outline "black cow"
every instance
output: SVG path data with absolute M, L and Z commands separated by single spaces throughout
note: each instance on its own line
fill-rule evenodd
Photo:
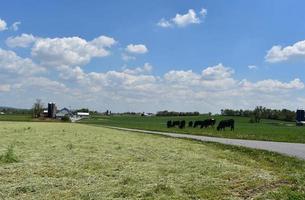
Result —
M 194 126 L 192 127 L 196 128 L 197 126 L 201 126 L 201 125 L 203 121 L 195 121 L 194 124 Z
M 216 120 L 214 119 L 205 119 L 207 120 L 199 121 L 195 121 L 194 126 L 195 129 L 197 126 L 200 126 L 200 128 L 204 128 L 203 127 L 207 128 L 209 126 L 214 126 L 216 122 Z
M 172 127 L 179 126 L 180 125 L 180 121 L 173 121 L 172 123 Z
M 185 120 L 181 120 L 183 121 L 180 121 L 179 128 L 181 129 L 185 128 L 185 124 L 186 124 Z
M 189 121 L 188 126 L 189 127 L 193 127 L 193 121 Z
M 185 128 L 186 123 L 185 120 L 181 120 L 183 121 L 167 121 L 167 128 L 175 127 L 179 127 L 180 129 Z
M 172 121 L 170 120 L 168 121 L 167 122 L 167 128 L 171 128 L 172 126 Z
M 234 129 L 234 119 L 227 119 L 229 120 L 224 120 L 220 121 L 217 127 L 218 132 L 220 130 L 225 130 L 226 127 L 230 127 L 232 132 Z

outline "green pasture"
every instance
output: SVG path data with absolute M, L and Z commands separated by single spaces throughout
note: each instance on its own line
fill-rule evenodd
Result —
M 0 122 L 0 199 L 140 199 L 278 199 L 305 199 L 305 161 L 287 157 L 264 151 L 253 150 L 210 143 L 204 143 L 187 140 L 169 138 L 160 136 L 114 130 L 100 127 L 69 123 Z
M 198 120 L 202 120 L 210 118 L 209 116 L 179 117 L 160 117 L 154 116 L 150 117 L 132 116 L 93 116 L 89 119 L 80 122 L 93 125 L 102 125 L 132 128 L 150 130 L 173 132 L 189 134 L 203 135 L 217 137 L 233 138 L 257 140 L 279 141 L 286 142 L 305 143 L 305 127 L 297 127 L 294 122 L 288 122 L 276 120 L 261 120 L 261 123 L 249 123 L 250 118 L 244 117 L 231 117 L 217 116 L 211 117 L 216 119 L 216 126 L 205 129 L 187 127 L 187 123 L 185 129 L 173 128 L 167 128 L 165 123 L 169 120 L 186 120 L 186 122 Z M 235 120 L 235 130 L 230 132 L 229 128 L 224 131 L 217 131 L 216 127 L 219 121 L 223 119 L 229 119 L 232 118 Z
M 4 115 L 0 115 L 0 121 L 32 121 L 32 116 L 28 114 L 2 114 Z

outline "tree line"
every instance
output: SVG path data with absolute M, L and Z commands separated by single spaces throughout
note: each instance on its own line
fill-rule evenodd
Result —
M 250 122 L 259 122 L 261 118 L 262 119 L 270 119 L 288 121 L 295 121 L 296 112 L 286 109 L 272 109 L 261 106 L 257 106 L 254 110 L 241 110 L 243 109 L 238 110 L 228 109 L 222 109 L 221 111 L 221 115 L 230 116 L 237 116 L 250 117 Z
M 156 114 L 156 116 L 196 116 L 200 115 L 200 113 L 196 111 L 194 112 L 180 112 L 170 111 L 164 110 L 166 111 L 158 111 Z

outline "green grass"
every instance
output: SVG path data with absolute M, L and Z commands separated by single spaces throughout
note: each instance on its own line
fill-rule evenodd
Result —
M 214 199 L 305 199 L 305 161 L 295 159 L 264 151 L 253 150 L 210 143 L 204 143 L 187 140 L 169 138 L 160 136 L 114 130 L 100 127 L 68 123 L 0 122 L 0 155 L 6 154 L 9 145 L 14 144 L 14 155 L 18 157 L 18 162 L 4 163 L 0 161 L 0 198 L 7 199 Z
M 0 115 L 0 121 L 32 121 L 32 116 L 29 114 L 3 114 L 5 115 Z
M 149 130 L 163 131 L 190 134 L 202 135 L 218 137 L 233 138 L 245 139 L 260 140 L 277 141 L 286 142 L 305 143 L 305 127 L 298 127 L 292 122 L 287 122 L 276 120 L 262 120 L 261 123 L 249 123 L 249 118 L 245 117 L 230 117 L 216 116 L 214 117 L 217 121 L 216 126 L 221 119 L 235 118 L 235 130 L 231 132 L 228 128 L 226 131 L 217 131 L 216 128 L 209 128 L 205 129 L 195 128 L 190 128 L 186 127 L 185 129 L 173 128 L 167 128 L 165 123 L 169 120 L 180 120 L 184 119 L 188 122 L 188 121 L 203 120 L 208 118 L 208 116 L 184 117 L 152 117 L 130 116 L 94 116 L 89 119 L 83 120 L 79 123 L 84 123 L 94 125 L 104 125 Z

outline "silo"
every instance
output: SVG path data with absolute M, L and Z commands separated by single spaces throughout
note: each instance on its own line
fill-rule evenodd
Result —
M 51 102 L 49 103 L 48 104 L 48 117 L 51 118 L 55 118 L 56 116 L 56 107 L 55 103 Z
M 296 121 L 301 122 L 301 121 L 305 121 L 305 111 L 303 110 L 297 110 L 296 115 Z

